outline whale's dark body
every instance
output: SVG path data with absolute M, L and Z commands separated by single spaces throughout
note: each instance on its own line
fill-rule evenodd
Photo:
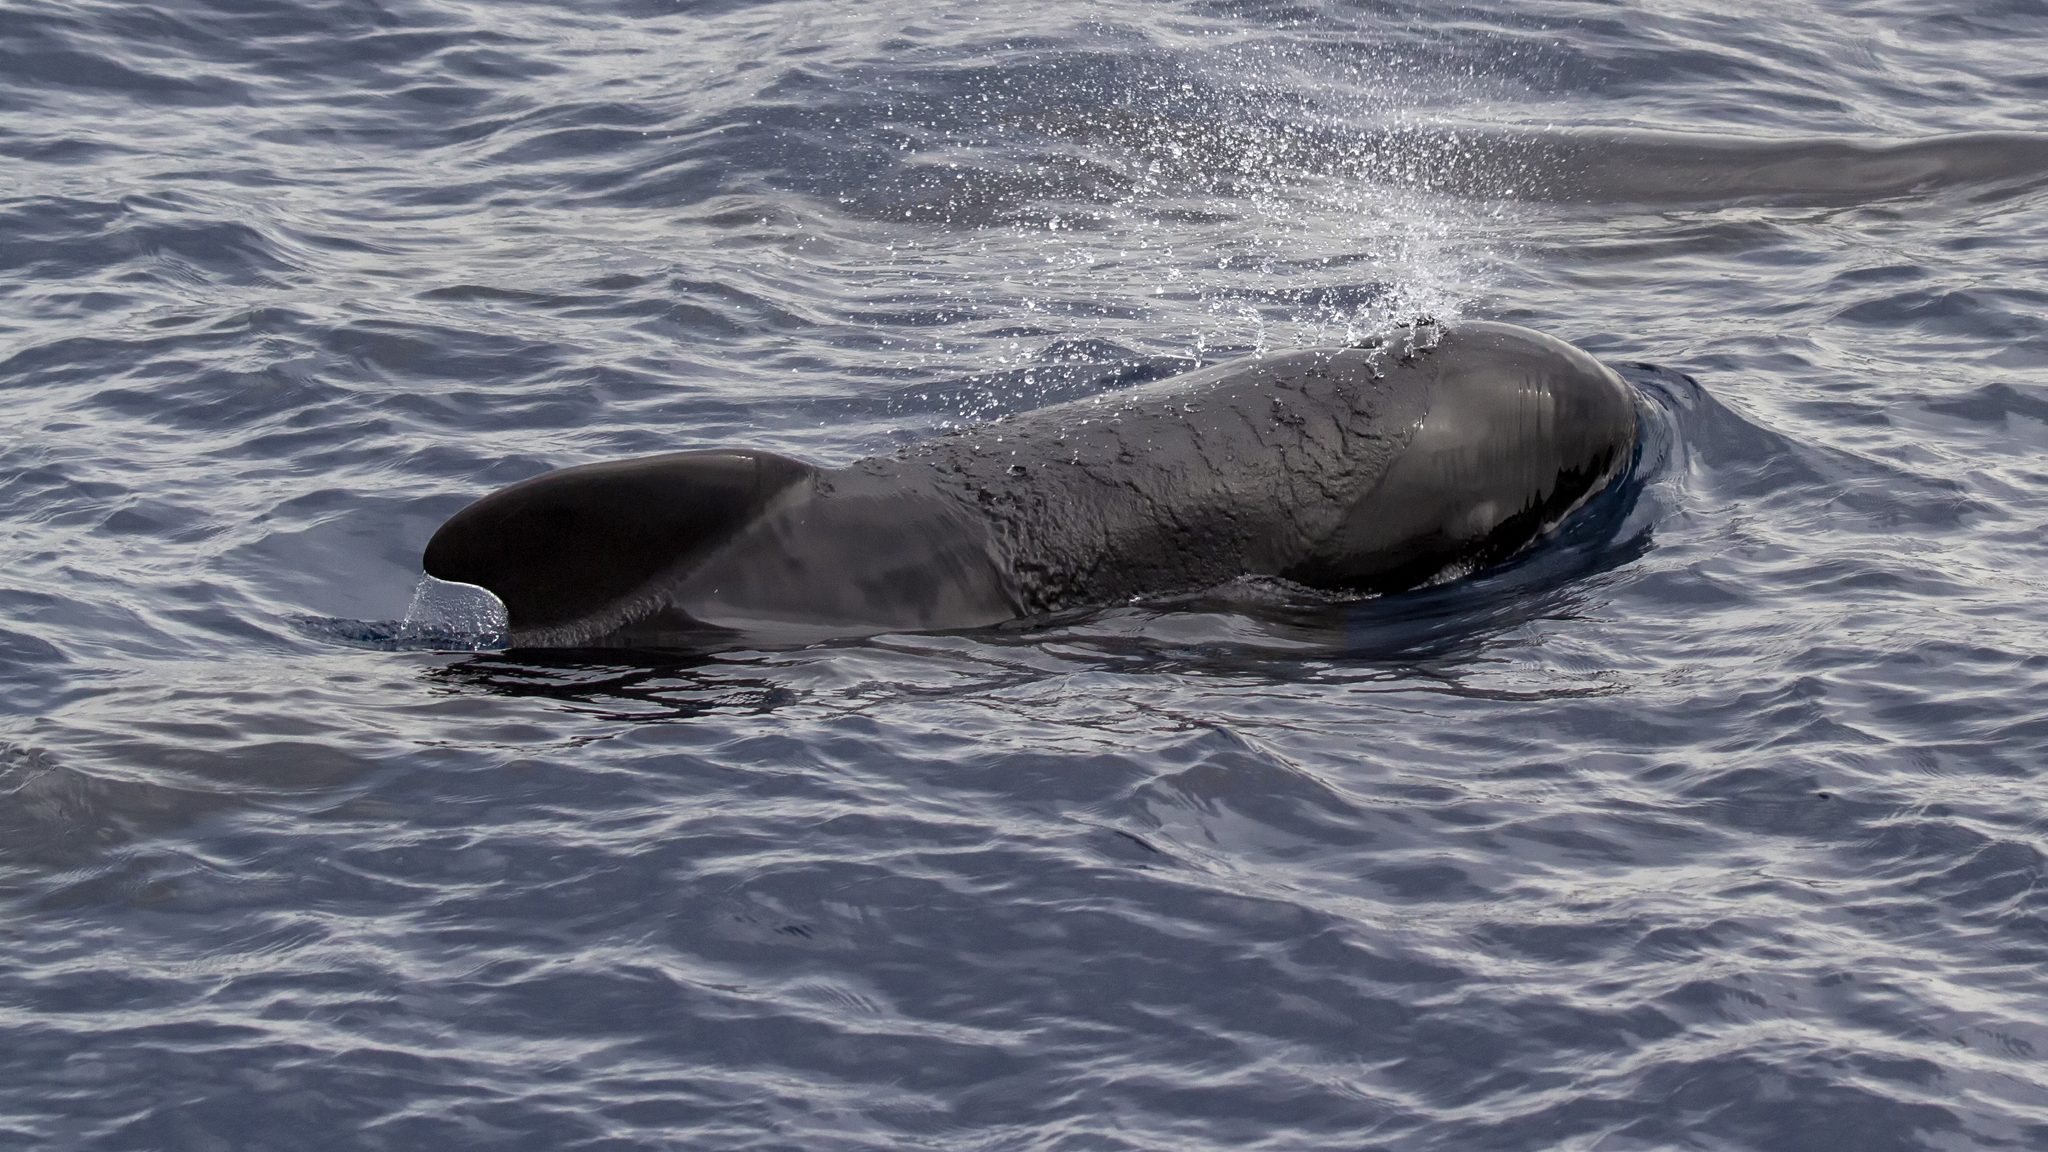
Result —
M 1216 586 L 1250 573 L 1361 593 L 1398 590 L 1485 566 L 1517 551 L 1614 478 L 1629 457 L 1637 430 L 1632 391 L 1612 371 L 1570 344 L 1509 324 L 1464 322 L 1400 332 L 1374 346 L 1288 353 L 1205 368 L 1124 393 L 1059 405 L 924 441 L 896 454 L 829 470 L 753 449 L 688 452 L 564 469 L 495 492 L 454 515 L 428 543 L 423 564 L 430 576 L 487 587 L 505 603 L 517 645 L 700 643 L 708 627 L 795 637 L 971 628 L 1072 608 Z

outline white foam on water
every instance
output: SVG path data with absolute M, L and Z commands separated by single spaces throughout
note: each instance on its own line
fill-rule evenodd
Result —
M 506 606 L 495 594 L 480 586 L 442 580 L 423 574 L 397 635 L 402 643 L 429 643 L 437 647 L 458 647 L 476 650 L 505 647 L 509 641 L 509 616 Z

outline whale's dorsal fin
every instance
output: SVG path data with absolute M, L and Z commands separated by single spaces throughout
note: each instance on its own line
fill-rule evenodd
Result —
M 783 490 L 816 474 L 811 465 L 766 451 L 744 449 L 677 453 L 574 467 L 538 476 L 482 498 L 453 516 L 428 542 L 422 566 L 432 577 L 487 587 L 504 602 L 514 631 L 554 629 L 611 613 L 641 597 L 653 583 L 686 567 L 729 540 Z

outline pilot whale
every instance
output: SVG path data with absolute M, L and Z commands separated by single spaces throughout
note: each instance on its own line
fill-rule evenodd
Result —
M 1327 589 L 1381 594 L 1452 578 L 1503 560 L 1547 531 L 1622 473 L 1638 435 L 1634 392 L 1614 372 L 1574 345 L 1517 325 L 1462 321 L 1408 325 L 1354 346 L 1273 354 L 1206 367 L 1127 391 L 1059 404 L 931 438 L 897 452 L 830 469 L 749 447 L 692 451 L 564 468 L 488 494 L 455 514 L 430 538 L 422 562 L 429 576 L 486 588 L 503 602 L 515 647 L 698 643 L 719 630 L 794 639 L 983 627 L 1078 608 L 1214 587 L 1251 574 Z

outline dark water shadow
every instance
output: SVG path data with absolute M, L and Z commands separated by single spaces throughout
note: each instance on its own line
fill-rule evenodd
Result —
M 725 655 L 715 650 L 596 648 L 592 649 L 515 649 L 482 655 L 426 670 L 422 678 L 439 689 L 554 701 L 600 719 L 630 721 L 674 721 L 709 715 L 760 715 L 797 702 L 804 694 L 795 686 L 768 676 L 747 674 L 752 665 L 744 656 Z
M 1954 193 L 1980 203 L 2003 200 L 2048 186 L 2048 135 L 2031 132 L 1976 132 L 1903 139 L 1840 137 L 1771 138 L 1631 129 L 1481 131 L 1477 156 L 1514 157 L 1523 172 L 1535 175 L 1520 190 L 1525 197 L 1563 203 L 1679 208 L 1755 205 L 1841 207 Z

